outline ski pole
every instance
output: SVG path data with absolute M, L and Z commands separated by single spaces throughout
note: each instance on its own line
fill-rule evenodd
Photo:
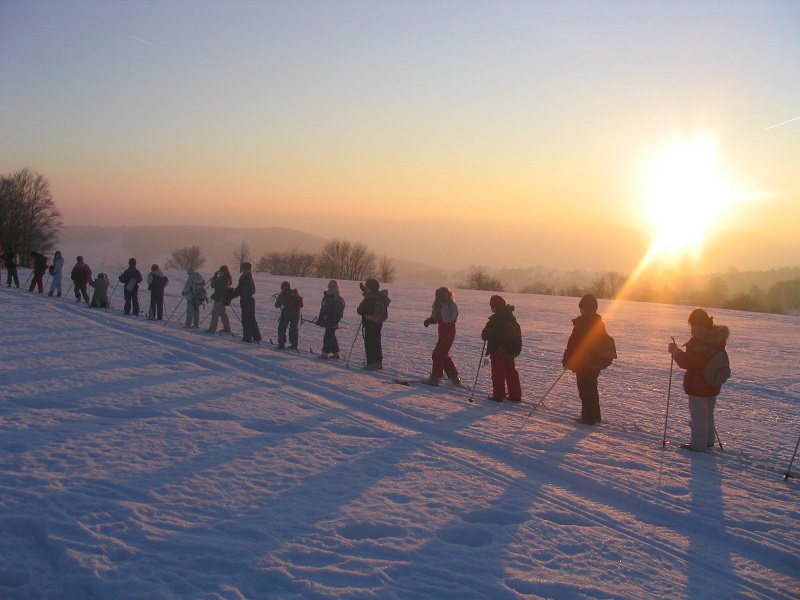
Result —
M 349 368 L 349 366 L 351 358 L 355 343 L 362 328 L 363 323 L 360 323 L 355 336 L 354 337 L 348 356 L 345 366 L 347 368 Z
M 720 438 L 718 434 L 716 426 L 714 428 L 714 432 L 719 446 L 721 451 L 724 451 L 724 448 Z
M 242 324 L 242 322 L 240 317 L 238 313 L 232 304 L 230 304 L 229 307 L 233 313 L 234 315 L 240 323 L 241 326 Z
M 671 354 L 671 360 L 669 376 L 668 390 L 666 408 L 665 422 L 663 435 L 662 440 L 662 447 L 665 447 L 666 443 L 667 426 L 668 422 L 669 409 L 671 390 L 671 384 L 673 371 L 674 359 L 674 355 Z M 675 340 L 673 336 L 672 338 L 673 344 L 675 344 Z
M 478 368 L 477 367 L 475 378 L 470 395 L 468 401 L 472 404 L 474 396 L 477 383 L 482 362 L 483 362 L 487 341 L 484 339 L 482 348 L 479 359 Z
M 798 447 L 800 447 L 800 437 L 799 435 L 793 454 L 786 472 L 785 471 L 784 481 L 788 481 L 789 477 L 793 477 L 791 471 L 796 455 L 798 451 Z
M 521 424 L 519 429 L 522 429 L 526 424 L 528 420 L 533 413 L 539 406 L 544 404 L 544 401 L 551 392 L 555 387 L 568 369 L 564 368 L 557 378 L 531 410 L 526 416 Z
M 168 318 L 166 322 L 165 320 L 164 326 L 170 325 L 172 322 L 172 318 L 175 313 L 182 304 L 184 300 L 184 297 L 182 296 L 179 302 L 170 314 Z
M 33 273 L 32 269 L 29 273 L 29 274 L 22 287 L 24 288 L 27 287 L 27 286 L 30 281 L 33 274 Z

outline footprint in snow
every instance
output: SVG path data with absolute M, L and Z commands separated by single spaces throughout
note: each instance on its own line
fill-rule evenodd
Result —
M 522 511 L 505 511 L 494 509 L 484 509 L 470 512 L 463 517 L 463 520 L 468 523 L 495 525 L 516 525 L 527 521 L 530 517 L 529 513 Z
M 351 540 L 378 539 L 392 537 L 404 537 L 407 531 L 402 527 L 385 524 L 359 523 L 354 523 L 344 527 L 338 532 L 344 537 Z
M 450 544 L 474 547 L 480 547 L 490 545 L 493 541 L 493 536 L 491 532 L 485 529 L 465 526 L 454 526 L 441 531 L 437 534 L 442 540 Z

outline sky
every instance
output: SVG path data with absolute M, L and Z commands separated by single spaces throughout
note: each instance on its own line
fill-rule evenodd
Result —
M 708 271 L 760 269 L 800 265 L 796 228 L 800 214 L 800 104 L 800 2 L 360 2 L 356 1 L 294 2 L 49 2 L 4 0 L 0 12 L 0 174 L 28 167 L 47 176 L 66 224 L 276 226 L 364 242 L 379 253 L 447 268 L 477 265 L 516 267 L 535 265 L 630 272 L 640 264 L 656 238 L 682 240 L 659 259 L 683 260 Z M 713 145 L 713 183 L 673 158 L 688 155 L 699 139 Z M 727 192 L 698 226 L 697 240 L 677 235 L 714 188 Z M 671 196 L 654 192 L 654 181 L 684 181 Z

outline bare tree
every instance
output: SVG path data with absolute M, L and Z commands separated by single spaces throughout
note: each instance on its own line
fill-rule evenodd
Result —
M 205 263 L 206 259 L 202 254 L 201 248 L 195 244 L 191 246 L 182 248 L 172 251 L 170 258 L 168 258 L 165 264 L 165 268 L 170 269 L 186 270 L 190 267 L 196 270 L 200 268 Z
M 476 267 L 472 266 L 468 272 L 466 281 L 463 286 L 467 289 L 483 290 L 492 291 L 504 291 L 504 287 L 502 283 L 499 279 L 490 276 L 483 267 Z
M 361 280 L 371 275 L 375 272 L 376 255 L 363 244 L 340 240 L 332 240 L 326 244 L 317 259 L 316 272 L 319 277 L 349 280 Z
M 234 264 L 238 266 L 239 265 L 245 262 L 252 262 L 253 258 L 251 250 L 249 246 L 245 240 L 242 240 L 241 244 L 233 251 Z
M 43 175 L 26 168 L 7 176 L 0 177 L 0 239 L 6 247 L 13 247 L 23 260 L 27 260 L 31 251 L 46 252 L 54 248 L 63 224 L 62 218 L 53 201 L 48 180 Z
M 280 275 L 300 277 L 305 277 L 309 276 L 313 273 L 316 261 L 316 256 L 309 253 L 303 252 L 295 248 L 287 252 L 273 252 L 266 254 L 259 259 L 256 270 L 260 272 L 267 272 L 274 275 Z
M 386 283 L 390 283 L 394 281 L 396 270 L 392 260 L 385 256 L 383 256 L 379 261 L 376 275 L 379 280 Z

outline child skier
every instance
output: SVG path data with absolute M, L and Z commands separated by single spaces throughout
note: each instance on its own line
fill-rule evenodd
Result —
M 36 286 L 39 290 L 39 294 L 43 294 L 44 288 L 43 278 L 48 268 L 46 256 L 38 252 L 33 251 L 29 254 L 33 260 L 33 274 L 29 288 L 29 292 L 33 292 Z
M 519 376 L 515 366 L 514 358 L 521 352 L 521 336 L 519 327 L 513 314 L 514 306 L 509 304 L 499 295 L 493 295 L 490 299 L 490 307 L 493 312 L 482 332 L 482 339 L 486 341 L 486 355 L 490 356 L 493 393 L 487 398 L 497 402 L 502 402 L 506 396 L 506 389 L 508 399 L 513 402 L 520 402 L 522 394 Z
M 200 273 L 196 272 L 193 267 L 188 267 L 187 272 L 188 276 L 183 289 L 182 294 L 186 301 L 186 315 L 185 328 L 189 329 L 199 327 L 199 319 L 200 306 L 206 301 L 205 288 L 205 282 Z
M 153 264 L 150 271 L 147 276 L 147 284 L 150 295 L 150 301 L 148 319 L 153 320 L 163 320 L 164 296 L 165 288 L 169 280 L 161 271 L 158 264 Z
M 601 413 L 599 403 L 598 378 L 601 370 L 610 364 L 611 356 L 605 358 L 598 353 L 602 339 L 608 337 L 601 316 L 597 313 L 598 303 L 595 295 L 585 294 L 579 302 L 580 317 L 573 319 L 573 329 L 564 352 L 562 362 L 563 367 L 575 373 L 578 391 L 582 407 L 579 422 L 584 424 L 593 425 L 601 421 Z
M 71 276 L 74 286 L 74 291 L 76 299 L 76 303 L 80 302 L 82 296 L 87 305 L 90 303 L 87 287 L 91 281 L 92 272 L 90 267 L 85 263 L 82 256 L 78 256 L 77 261 L 71 272 Z
M 276 296 L 275 307 L 281 309 L 278 324 L 278 340 L 277 349 L 284 349 L 286 342 L 286 332 L 288 326 L 289 334 L 289 348 L 295 350 L 297 349 L 299 338 L 298 326 L 300 319 L 300 311 L 303 306 L 302 298 L 296 289 L 292 289 L 288 281 L 281 282 L 281 290 Z
M 326 291 L 324 291 L 319 314 L 315 324 L 325 328 L 321 354 L 321 358 L 340 359 L 338 341 L 336 337 L 336 332 L 339 323 L 342 318 L 345 307 L 345 302 L 340 293 L 339 282 L 336 280 L 330 280 Z
M 213 290 L 211 297 L 214 303 L 212 310 L 210 323 L 207 331 L 210 333 L 215 333 L 217 328 L 218 321 L 221 320 L 223 326 L 222 333 L 231 333 L 230 321 L 226 311 L 226 306 L 230 304 L 229 296 L 232 285 L 232 278 L 229 269 L 227 265 L 222 265 L 218 271 L 211 278 L 210 283 Z
M 19 261 L 18 254 L 14 251 L 12 247 L 8 247 L 3 255 L 3 261 L 7 271 L 7 287 L 12 287 L 12 279 L 17 289 L 21 288 L 20 287 L 17 269 Z
M 366 359 L 365 370 L 381 370 L 383 358 L 381 339 L 382 325 L 388 317 L 388 307 L 391 301 L 386 290 L 380 290 L 380 284 L 376 279 L 371 278 L 359 284 L 363 294 L 363 298 L 357 309 L 357 314 L 361 315 Z
M 110 286 L 110 282 L 106 274 L 101 272 L 94 281 L 90 280 L 89 284 L 94 288 L 93 294 L 91 299 L 90 308 L 109 308 L 109 300 L 108 291 Z
M 456 335 L 456 321 L 458 317 L 458 307 L 455 302 L 453 293 L 448 287 L 441 287 L 436 290 L 431 315 L 422 323 L 427 327 L 434 324 L 438 324 L 438 340 L 432 354 L 432 368 L 430 377 L 425 383 L 434 386 L 438 386 L 442 377 L 445 373 L 454 385 L 460 385 L 461 381 L 453 361 L 449 354 Z
M 62 297 L 62 284 L 64 261 L 61 251 L 56 251 L 54 255 L 53 261 L 50 267 L 50 273 L 52 277 L 48 296 L 53 296 L 57 290 L 57 297 Z
M 690 416 L 691 439 L 689 444 L 682 444 L 681 448 L 699 452 L 704 452 L 715 444 L 715 434 L 714 411 L 717 397 L 721 389 L 721 385 L 713 385 L 706 379 L 705 368 L 712 354 L 725 350 L 726 343 L 729 336 L 729 328 L 723 325 L 714 325 L 713 320 L 702 308 L 695 308 L 687 319 L 691 329 L 691 338 L 684 344 L 685 351 L 679 349 L 675 343 L 669 343 L 668 349 L 678 366 L 686 370 L 683 381 L 684 390 L 688 397 Z
M 128 262 L 128 268 L 119 276 L 118 281 L 123 284 L 124 304 L 124 314 L 138 316 L 140 311 L 138 292 L 139 285 L 142 281 L 142 276 L 140 272 L 136 267 L 136 258 L 130 258 Z

